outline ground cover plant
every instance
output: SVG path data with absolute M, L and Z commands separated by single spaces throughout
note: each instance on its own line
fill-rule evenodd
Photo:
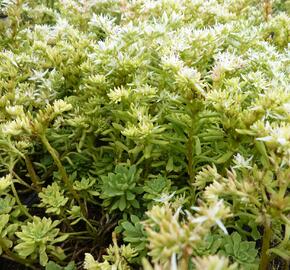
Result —
M 290 69 L 289 46 L 290 23 L 289 16 L 290 0 L 90 0 L 0 0 L 0 269 L 95 270 L 119 270 L 134 269 L 157 270 L 179 270 L 289 269 L 290 253 L 290 98 L 289 79 Z

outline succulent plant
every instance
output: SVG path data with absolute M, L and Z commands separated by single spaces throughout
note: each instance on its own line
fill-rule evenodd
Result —
M 144 228 L 144 226 L 141 221 L 137 216 L 133 215 L 130 216 L 130 220 L 131 221 L 127 220 L 120 222 L 120 229 L 124 231 L 122 232 L 124 241 L 130 243 L 133 248 L 140 252 L 141 251 L 145 249 L 147 240 L 146 235 Z
M 45 218 L 40 219 L 39 217 L 35 216 L 31 222 L 27 222 L 27 224 L 21 226 L 21 231 L 15 233 L 18 238 L 18 244 L 14 248 L 20 257 L 24 258 L 29 257 L 34 258 L 39 258 L 39 261 L 42 266 L 46 265 L 48 261 L 48 255 L 52 255 L 58 258 L 63 259 L 65 258 L 63 250 L 59 247 L 54 244 L 62 242 L 68 238 L 68 234 L 60 234 L 60 230 L 56 227 L 61 223 L 57 220 L 53 221 L 49 218 Z
M 101 177 L 102 181 L 101 188 L 102 192 L 100 198 L 104 199 L 104 206 L 109 207 L 111 211 L 118 209 L 122 211 L 131 207 L 139 209 L 140 205 L 136 197 L 139 193 L 140 195 L 143 191 L 143 187 L 138 186 L 139 174 L 135 165 L 134 165 L 129 168 L 121 165 L 116 165 L 114 173 L 110 173 L 106 176 Z
M 128 270 L 132 269 L 130 265 L 132 261 L 137 255 L 137 253 L 135 249 L 131 248 L 130 244 L 128 245 L 124 245 L 118 246 L 116 238 L 116 236 L 113 232 L 113 245 L 110 245 L 107 249 L 107 254 L 103 256 L 103 262 L 99 262 L 95 260 L 94 259 L 92 255 L 88 253 L 85 254 L 84 269 L 89 270 L 103 270 L 119 269 Z
M 9 230 L 11 229 L 11 226 L 8 225 L 9 221 L 9 215 L 7 214 L 1 214 L 0 217 L 0 235 L 1 239 L 0 244 L 0 255 L 4 252 L 2 251 L 12 247 L 13 243 L 8 237 Z
M 64 191 L 60 189 L 59 185 L 55 182 L 51 184 L 53 185 L 47 186 L 48 187 L 42 189 L 42 190 L 39 194 L 40 200 L 41 198 L 41 202 L 38 207 L 42 207 L 46 208 L 46 213 L 52 213 L 58 215 L 61 213 L 62 209 L 66 204 L 68 202 L 68 198 L 67 198 L 63 195 Z
M 246 241 L 242 241 L 241 236 L 236 232 L 235 232 L 230 235 L 225 237 L 224 238 L 223 248 L 221 249 L 220 253 L 230 258 L 234 261 L 237 262 L 242 265 L 248 269 L 256 269 L 258 268 L 257 261 L 257 256 L 258 252 L 256 248 L 255 247 L 255 242 Z

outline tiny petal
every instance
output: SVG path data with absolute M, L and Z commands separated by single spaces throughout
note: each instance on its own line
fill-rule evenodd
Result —
M 209 218 L 205 216 L 202 216 L 195 218 L 191 221 L 194 223 L 202 223 L 208 219 Z
M 257 138 L 256 140 L 268 142 L 273 140 L 273 137 L 271 136 L 267 136 L 265 137 Z
M 218 219 L 217 221 L 216 219 L 216 223 L 223 232 L 227 235 L 228 235 L 228 232 L 226 228 L 222 222 L 220 222 L 222 221 Z

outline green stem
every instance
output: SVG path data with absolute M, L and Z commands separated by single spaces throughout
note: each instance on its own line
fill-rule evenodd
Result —
M 28 218 L 33 219 L 33 218 L 25 207 L 21 202 L 19 198 L 18 194 L 16 190 L 13 182 L 12 181 L 11 186 L 12 191 L 17 203 L 22 211 Z
M 37 191 L 40 191 L 41 189 L 40 179 L 37 175 L 35 171 L 32 163 L 28 156 L 29 155 L 25 155 L 25 163 L 30 177 L 34 187 L 35 187 Z
M 61 177 L 65 185 L 68 189 L 73 197 L 77 202 L 81 209 L 82 214 L 86 217 L 87 215 L 84 205 L 81 201 L 80 197 L 76 191 L 74 189 L 70 181 L 65 169 L 60 161 L 58 152 L 51 146 L 44 133 L 40 137 L 42 142 L 52 157 L 61 175 Z
M 34 190 L 32 187 L 23 180 L 13 171 L 12 170 L 13 177 L 14 175 L 17 180 L 17 183 L 21 184 L 28 188 L 30 190 Z
M 189 128 L 190 128 L 188 135 L 187 150 L 188 170 L 189 177 L 190 183 L 189 183 L 191 187 L 194 182 L 195 175 L 194 174 L 193 165 L 194 167 L 193 158 L 194 151 L 193 146 L 193 138 L 195 134 L 195 130 L 196 114 L 195 110 L 191 108 L 191 124 Z
M 192 199 L 192 203 L 194 203 L 196 194 L 195 193 L 195 189 L 193 185 L 195 180 L 194 160 L 193 157 L 194 153 L 193 144 L 193 139 L 197 132 L 197 128 L 196 127 L 198 120 L 198 114 L 199 110 L 198 106 L 194 106 L 193 108 L 190 108 L 191 114 L 191 124 L 189 128 L 190 128 L 188 135 L 187 150 L 187 159 L 188 163 L 187 167 L 188 171 L 189 179 L 188 183 L 193 197 Z
M 83 219 L 91 229 L 94 233 L 96 235 L 98 235 L 98 232 L 95 227 L 91 224 L 89 220 L 84 217 L 83 218 Z
M 91 236 L 74 236 L 74 240 L 91 240 L 94 238 Z
M 70 223 L 65 214 L 63 210 L 63 208 L 61 208 L 60 211 L 60 216 L 62 219 L 64 223 L 68 228 L 70 231 L 74 231 Z
M 260 261 L 259 270 L 266 270 L 268 269 L 269 259 L 268 251 L 270 247 L 271 238 L 272 232 L 270 220 L 266 217 L 265 216 L 265 221 L 263 237 L 262 242 L 261 258 Z
M 61 235 L 66 234 L 64 235 L 75 236 L 82 236 L 88 234 L 88 232 L 86 231 L 82 231 L 78 232 L 74 232 L 64 233 L 60 233 Z
M 188 149 L 187 154 L 188 164 L 188 168 L 189 180 L 190 180 L 189 184 L 192 185 L 194 181 L 193 163 L 193 133 L 191 129 L 189 132 L 188 144 L 187 147 Z

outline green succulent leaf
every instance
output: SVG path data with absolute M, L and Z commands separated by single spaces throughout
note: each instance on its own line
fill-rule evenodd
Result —
M 239 233 L 235 232 L 230 235 L 225 237 L 223 245 L 220 250 L 220 253 L 226 256 L 229 256 L 233 258 L 233 260 L 241 264 L 242 265 L 249 267 L 257 267 L 257 257 L 258 251 L 255 246 L 255 242 L 243 241 L 242 242 L 242 238 Z
M 109 173 L 108 176 L 102 176 L 102 181 L 101 188 L 102 192 L 100 198 L 104 199 L 104 204 L 106 207 L 110 207 L 111 211 L 118 209 L 122 211 L 131 207 L 136 208 L 141 207 L 136 199 L 136 195 L 143 193 L 143 188 L 137 186 L 139 178 L 139 174 L 135 165 L 131 166 L 129 168 L 125 166 L 117 165 L 115 169 L 115 173 Z

